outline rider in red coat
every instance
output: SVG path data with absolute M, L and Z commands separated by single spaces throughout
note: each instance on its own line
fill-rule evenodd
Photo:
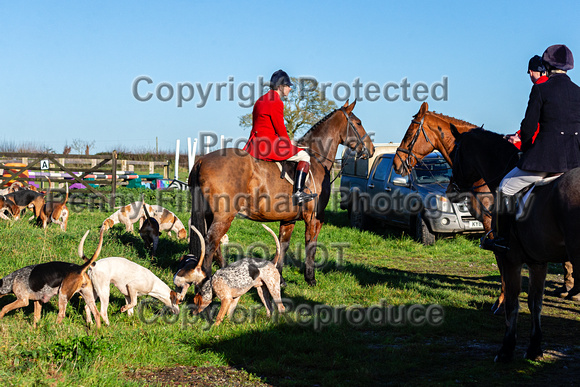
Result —
M 269 161 L 281 161 L 285 160 L 298 162 L 295 175 L 293 201 L 294 205 L 300 205 L 315 198 L 317 194 L 304 192 L 305 182 L 310 167 L 310 156 L 306 151 L 294 145 L 287 132 L 284 121 L 284 106 L 282 98 L 287 97 L 290 92 L 292 85 L 290 78 L 287 73 L 282 70 L 278 70 L 272 76 L 270 82 L 271 90 L 259 98 L 256 102 L 253 109 L 253 125 L 250 137 L 244 148 L 249 154 L 258 159 Z

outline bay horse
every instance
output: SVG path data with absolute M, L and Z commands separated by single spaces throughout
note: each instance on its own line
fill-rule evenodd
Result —
M 311 191 L 319 194 L 317 198 L 300 206 L 294 206 L 292 202 L 293 186 L 286 179 L 282 179 L 280 171 L 275 163 L 256 159 L 243 150 L 230 148 L 215 151 L 199 158 L 194 165 L 188 179 L 192 197 L 191 224 L 201 231 L 205 241 L 206 250 L 203 265 L 203 271 L 209 276 L 214 255 L 221 267 L 225 265 L 218 246 L 220 240 L 227 231 L 237 214 L 255 221 L 280 221 L 279 239 L 281 244 L 281 255 L 277 267 L 281 275 L 285 256 L 296 221 L 302 219 L 305 223 L 305 248 L 306 252 L 304 276 L 307 283 L 312 286 L 316 285 L 314 261 L 316 251 L 318 234 L 324 221 L 324 210 L 330 198 L 331 189 L 330 174 L 340 143 L 354 150 L 360 157 L 367 158 L 374 154 L 374 147 L 359 118 L 352 114 L 356 101 L 349 105 L 347 101 L 343 106 L 333 111 L 317 123 L 301 138 L 297 141 L 298 146 L 305 148 L 311 157 L 310 176 L 306 184 Z M 199 256 L 201 249 L 199 238 L 190 238 L 190 253 Z
M 542 357 L 543 353 L 541 347 L 542 334 L 540 320 L 547 267 L 548 262 L 563 262 L 567 258 L 572 262 L 575 284 L 579 283 L 578 266 L 580 262 L 580 175 L 580 167 L 567 172 L 553 182 L 534 188 L 525 206 L 525 215 L 515 223 L 511 233 L 509 248 L 502 262 L 505 285 L 505 312 L 506 330 L 502 346 L 494 360 L 499 361 L 506 361 L 512 358 L 516 342 L 516 329 L 519 306 L 518 298 L 521 286 L 521 270 L 524 263 L 529 267 L 529 278 L 528 303 L 532 323 L 530 344 L 526 352 L 526 358 L 534 360 Z M 488 183 L 490 189 L 495 190 L 503 178 L 518 162 L 517 149 L 500 135 L 481 129 L 475 129 L 458 136 L 453 156 L 453 174 L 455 187 L 460 191 L 469 190 L 475 181 L 482 178 Z M 570 295 L 575 294 L 578 288 L 572 288 Z
M 477 127 L 477 126 L 466 121 L 444 115 L 436 112 L 428 111 L 428 102 L 423 102 L 417 114 L 413 118 L 396 152 L 393 164 L 396 172 L 404 176 L 410 173 L 411 169 L 425 157 L 436 149 L 440 152 L 449 164 L 453 167 L 453 161 L 450 156 L 455 146 L 455 138 L 454 133 L 464 133 Z M 474 183 L 472 190 L 473 195 L 469 195 L 469 211 L 475 218 L 483 223 L 486 234 L 493 236 L 491 210 L 494 203 L 494 197 L 485 181 L 482 179 Z M 497 315 L 503 311 L 502 307 L 504 298 L 504 285 L 502 276 L 501 294 L 492 307 L 492 312 Z M 501 265 L 499 261 L 500 257 L 496 257 L 501 277 Z
M 453 166 L 453 160 L 449 157 L 455 146 L 455 138 L 452 132 L 464 133 L 478 126 L 465 121 L 428 110 L 428 102 L 423 102 L 418 113 L 413 118 L 397 150 L 393 164 L 397 173 L 403 176 L 408 175 L 413 167 L 434 150 L 438 150 L 450 165 Z M 493 203 L 493 197 L 483 180 L 476 183 L 475 187 L 479 200 L 473 202 L 470 208 L 472 215 L 483 223 L 486 232 L 491 231 L 491 216 L 487 210 Z

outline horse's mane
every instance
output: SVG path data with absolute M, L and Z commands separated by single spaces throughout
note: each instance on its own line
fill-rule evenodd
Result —
M 319 127 L 320 126 L 332 116 L 335 112 L 339 110 L 338 108 L 329 113 L 324 117 L 312 126 L 301 138 L 296 141 L 300 143 L 310 135 L 312 131 Z
M 458 125 L 477 126 L 466 121 L 452 117 L 439 113 L 432 111 L 427 111 L 426 114 L 430 114 L 443 120 L 446 121 L 453 123 L 454 125 Z
M 513 147 L 504 137 L 503 135 L 481 128 L 482 127 L 478 127 L 462 133 L 457 138 L 456 142 L 463 141 L 467 138 L 467 139 L 471 139 L 474 141 L 480 141 L 483 147 L 490 143 L 495 145 L 500 144 L 505 144 L 509 145 Z
M 463 164 L 465 170 L 465 164 L 470 165 L 478 171 L 480 177 L 483 177 L 490 189 L 495 190 L 506 173 L 510 171 L 515 165 L 518 159 L 517 157 L 518 149 L 500 134 L 486 130 L 482 128 L 475 128 L 456 136 L 456 145 L 451 156 L 454 160 L 454 174 L 456 165 Z

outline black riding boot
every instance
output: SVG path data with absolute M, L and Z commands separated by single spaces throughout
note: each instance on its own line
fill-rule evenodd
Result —
M 494 235 L 494 239 L 490 239 L 487 235 L 481 238 L 480 243 L 481 248 L 492 251 L 496 253 L 506 253 L 509 249 L 509 238 L 512 225 L 515 219 L 516 208 L 515 203 L 516 196 L 498 195 L 498 199 L 496 205 L 496 210 L 493 217 L 495 221 Z
M 317 197 L 317 193 L 308 193 L 304 192 L 305 182 L 309 169 L 309 164 L 304 161 L 300 161 L 297 166 L 295 175 L 294 184 L 293 203 L 296 207 L 296 205 L 301 205 L 306 202 L 312 200 Z

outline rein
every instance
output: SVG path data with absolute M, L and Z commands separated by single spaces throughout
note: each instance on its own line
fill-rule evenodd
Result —
M 410 165 L 409 160 L 411 157 L 415 159 L 415 163 L 418 164 L 419 162 L 419 158 L 412 151 L 416 142 L 422 132 L 426 140 L 435 150 L 436 148 L 435 146 L 428 136 L 424 128 L 425 114 L 420 121 L 412 120 L 412 123 L 420 125 L 419 126 L 412 139 L 407 149 L 399 147 L 397 149 L 396 156 L 400 159 L 403 166 L 407 173 L 411 173 L 410 172 L 412 168 Z M 399 152 L 409 155 L 404 161 L 399 154 Z
M 493 215 L 491 211 L 487 208 L 486 208 L 475 190 L 484 186 L 489 186 L 488 180 L 484 179 L 484 183 L 476 186 L 471 185 L 469 188 L 463 188 L 458 185 L 454 180 L 452 184 L 455 191 L 460 192 L 468 192 L 472 194 L 476 199 L 485 214 L 491 216 Z M 518 157 L 518 153 L 513 154 L 506 164 L 503 171 L 499 174 L 491 179 L 489 179 L 489 182 L 493 182 L 497 180 L 501 181 L 508 171 L 510 163 L 514 156 Z M 457 163 L 457 158 L 461 144 L 461 142 L 457 142 L 454 151 L 455 152 L 454 156 L 453 165 L 457 167 L 459 172 L 461 172 L 463 168 L 461 163 Z M 481 194 L 490 194 L 494 195 L 494 201 L 495 199 L 495 194 L 490 191 L 488 192 L 478 192 Z
M 366 131 L 364 136 L 360 136 L 348 114 L 342 106 L 339 110 L 343 113 L 347 120 L 346 135 L 347 139 L 351 129 L 354 134 L 357 141 L 355 147 L 362 144 L 362 150 L 356 154 L 355 160 L 357 160 L 366 154 L 368 156 L 370 153 L 364 142 L 365 138 L 370 137 Z M 314 149 L 309 148 L 309 151 L 319 156 L 327 161 L 334 163 L 334 159 L 331 159 L 323 155 L 319 152 L 312 150 Z M 344 163 L 341 167 L 335 178 L 329 183 L 332 184 L 337 178 L 341 176 L 343 171 L 345 167 L 348 163 Z M 321 164 L 323 163 L 319 160 L 318 160 Z
M 346 136 L 348 137 L 349 129 L 352 129 L 353 133 L 354 133 L 357 140 L 356 148 L 359 144 L 362 145 L 362 151 L 358 152 L 354 159 L 355 161 L 359 159 L 366 154 L 368 158 L 370 154 L 369 150 L 366 147 L 364 143 L 364 139 L 370 136 L 365 131 L 365 135 L 361 137 L 344 108 L 345 107 L 341 107 L 340 109 L 346 118 L 347 120 Z M 344 169 L 348 162 L 342 164 L 341 168 L 334 179 L 330 182 L 331 186 L 337 178 L 341 176 Z

